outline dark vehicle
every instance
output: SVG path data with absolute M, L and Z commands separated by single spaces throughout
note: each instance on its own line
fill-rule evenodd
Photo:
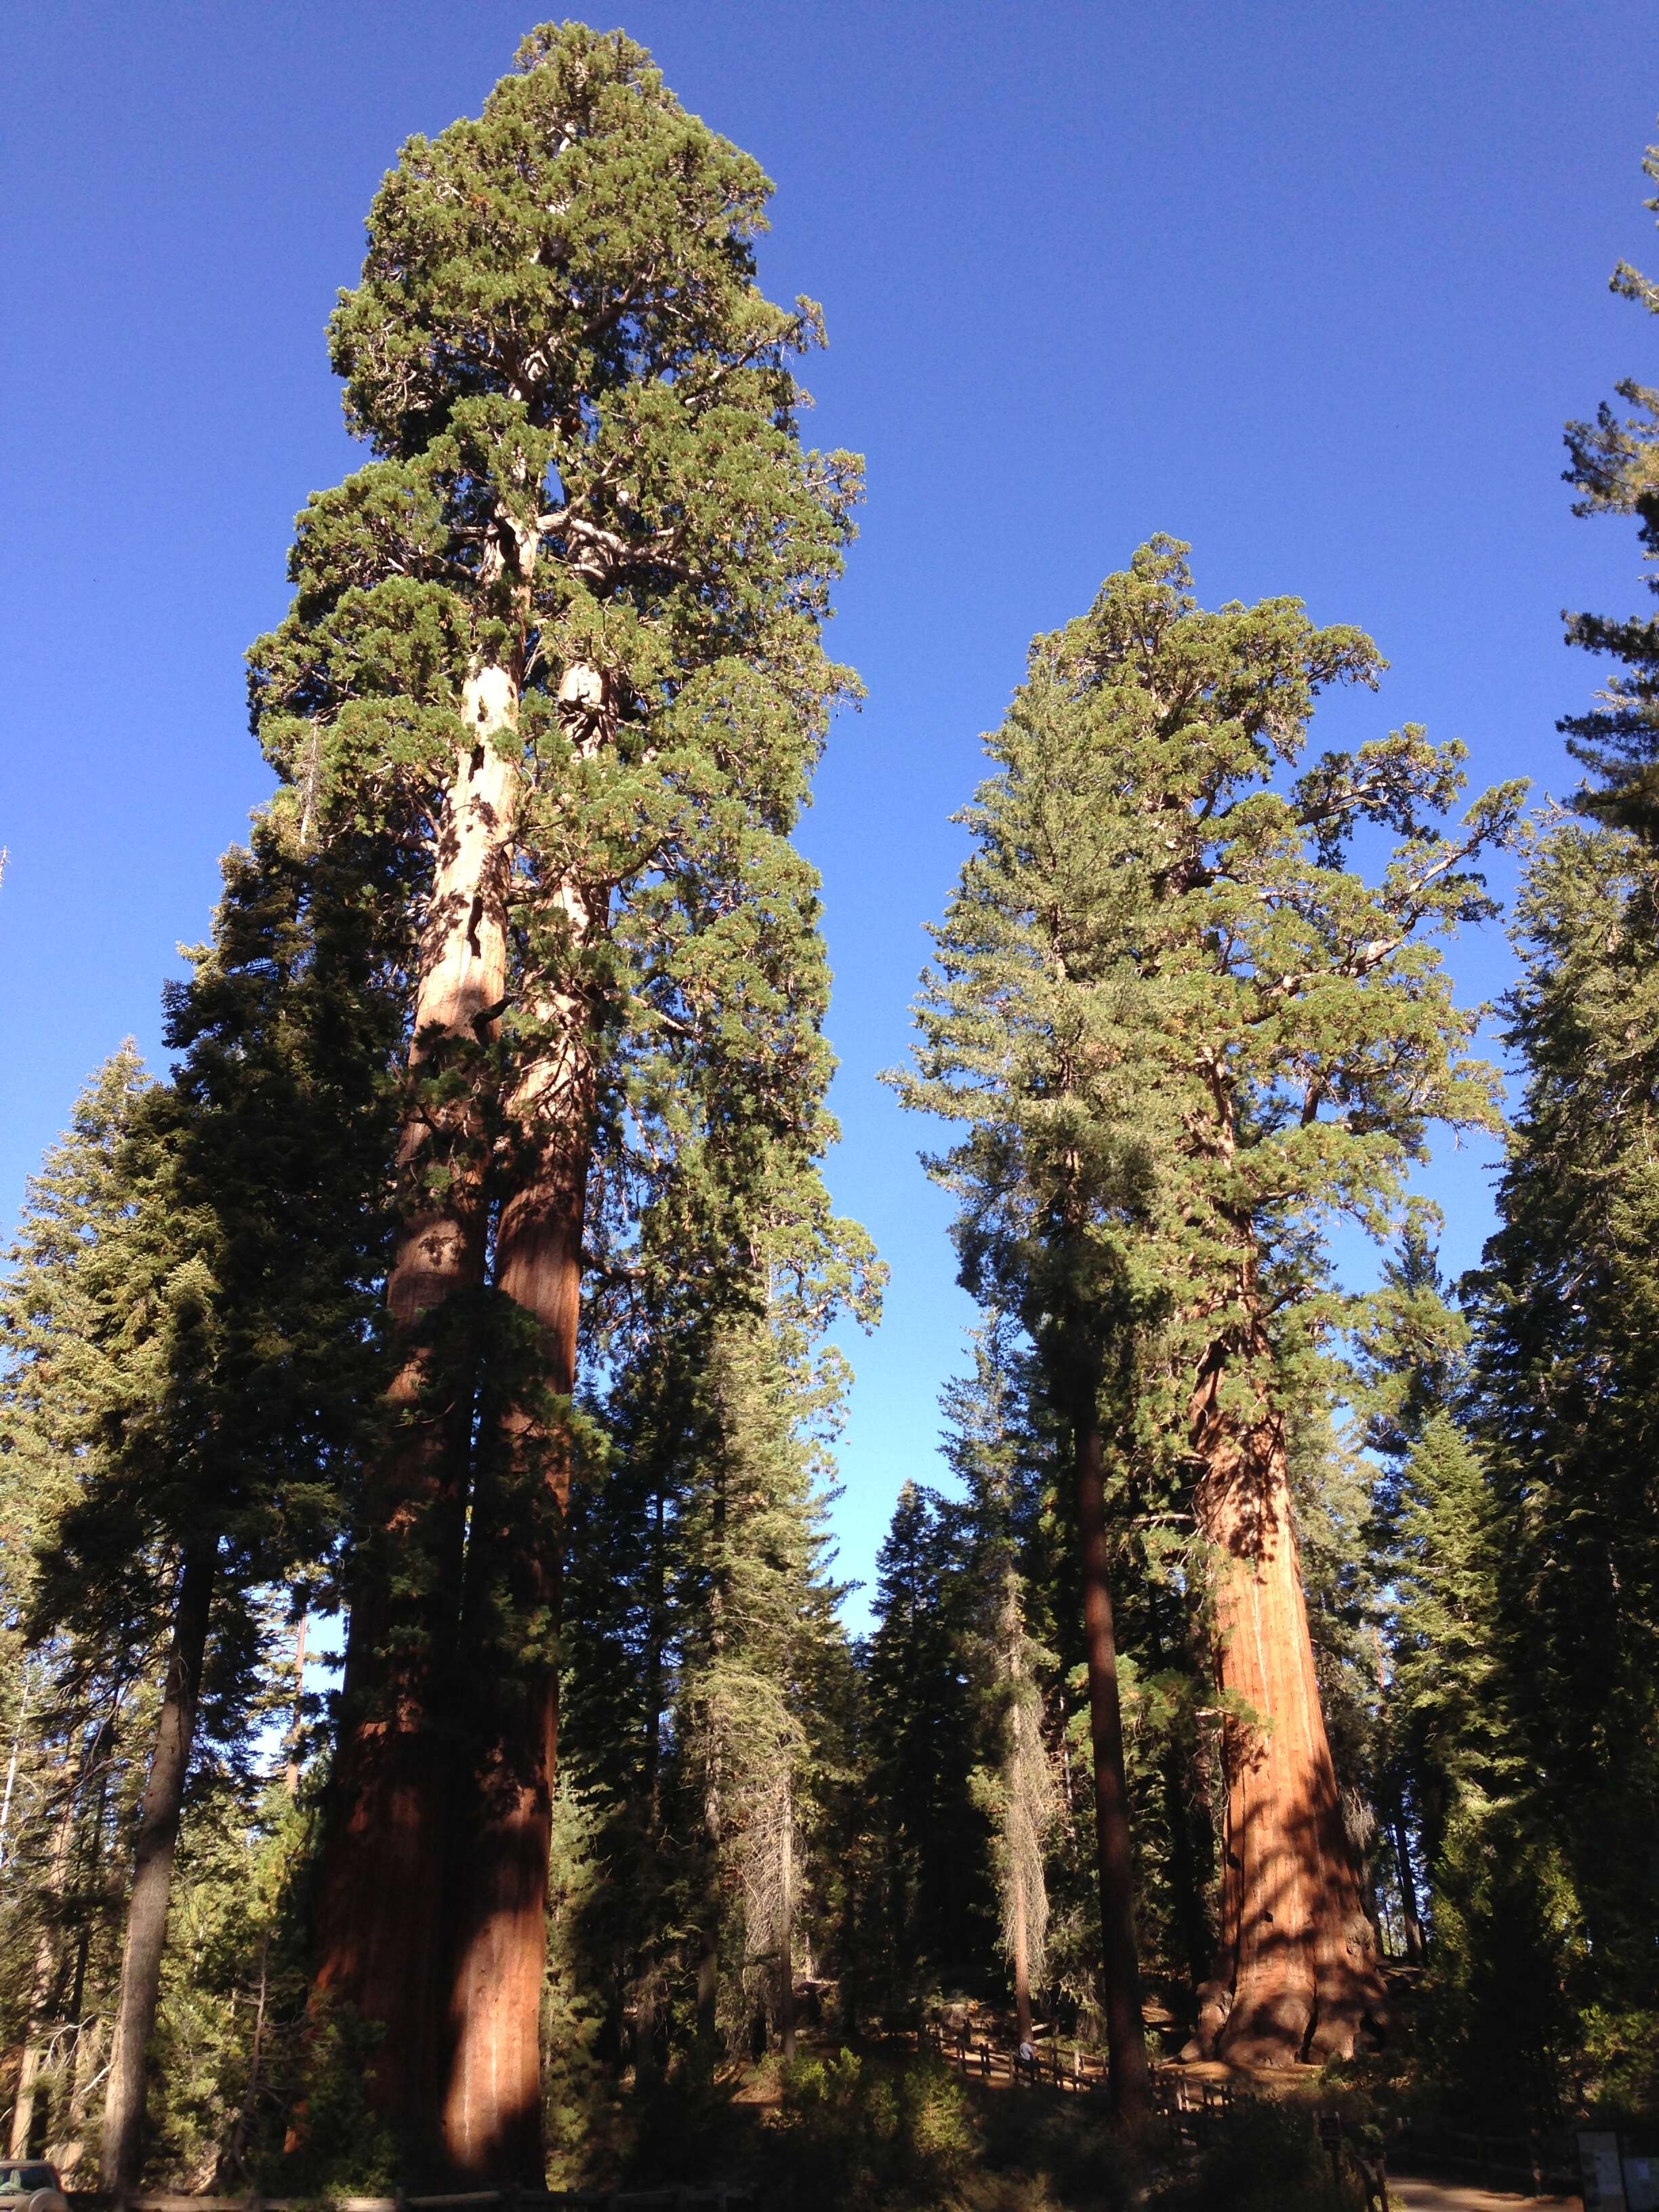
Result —
M 0 2212 L 70 2212 L 57 2171 L 49 2163 L 40 2160 L 14 2161 L 0 2161 Z

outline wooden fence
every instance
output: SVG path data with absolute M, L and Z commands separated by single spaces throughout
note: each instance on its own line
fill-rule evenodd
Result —
M 1069 2058 L 1063 2056 L 1058 2040 L 1048 2040 L 1025 2059 L 1016 2051 L 972 2038 L 965 2030 L 952 2032 L 936 2023 L 927 2023 L 918 2033 L 919 2048 L 933 2050 L 960 2069 L 965 2077 L 1020 2087 L 1048 2087 L 1065 2094 L 1085 2094 L 1106 2087 L 1104 2061 L 1074 2046 Z
M 109 2192 L 66 2192 L 72 2212 L 116 2212 L 123 2202 L 125 2212 L 488 2212 L 488 2208 L 502 2207 L 505 2212 L 556 2212 L 580 2208 L 580 2212 L 755 2212 L 753 2193 L 739 2188 L 665 2189 L 638 2191 L 577 2190 L 566 2191 L 492 2191 L 380 2197 L 340 2196 L 264 2197 L 253 2193 L 240 2197 L 133 2194 L 120 2201 Z
M 1397 2168 L 1418 2162 L 1472 2177 L 1483 2186 L 1528 2194 L 1576 2193 L 1580 2183 L 1574 2142 L 1571 2137 L 1511 2136 L 1475 2129 L 1460 2129 L 1433 2121 L 1407 2122 L 1391 2140 L 1389 2157 Z

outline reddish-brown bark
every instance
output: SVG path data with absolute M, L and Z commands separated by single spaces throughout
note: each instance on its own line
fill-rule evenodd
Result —
M 497 1230 L 495 1282 L 502 1298 L 528 1319 L 529 1336 L 506 1355 L 473 1502 L 460 1676 L 477 1702 L 469 1719 L 473 1765 L 455 1835 L 450 1870 L 451 1949 L 447 1968 L 448 2066 L 441 2112 L 446 2154 L 461 2173 L 538 2187 L 544 2180 L 539 2030 L 545 1955 L 546 1894 L 557 1740 L 556 1638 L 560 1622 L 564 1518 L 569 1489 L 569 1444 L 556 1412 L 549 1422 L 545 1400 L 568 1399 L 575 1382 L 586 1188 L 593 1139 L 594 1096 L 586 1005 L 574 983 L 546 991 L 533 1008 L 540 1040 L 507 1105 L 508 1188 Z M 562 719 L 578 753 L 592 755 L 615 730 L 610 688 L 599 671 L 576 662 L 558 687 Z M 602 917 L 602 895 L 568 881 L 549 887 L 549 912 L 573 961 Z
M 1101 1435 L 1097 1427 L 1087 1420 L 1079 1425 L 1076 1441 L 1077 1495 L 1096 1806 L 1096 1825 L 1102 1932 L 1103 2000 L 1108 2036 L 1109 2085 L 1113 2112 L 1121 2118 L 1138 2118 L 1149 2108 L 1150 2087 L 1133 1912 L 1133 1876 L 1105 1515 Z
M 459 2172 L 504 2182 L 539 2185 L 543 2176 L 539 2028 L 545 1954 L 546 1893 L 557 1736 L 556 1635 L 560 1613 L 563 1519 L 570 1481 L 568 1440 L 521 1403 L 501 1408 L 489 1462 L 481 1472 L 473 1504 L 463 1674 L 477 1699 L 470 1729 L 477 1756 L 455 1832 L 450 1890 L 452 1949 L 448 1971 L 449 2067 L 441 2115 L 446 2153 Z M 592 1116 L 585 1082 L 570 1086 L 543 1066 L 515 1103 L 541 1138 L 502 1212 L 497 1245 L 497 1287 L 536 1322 L 532 1391 L 568 1397 L 574 1382 L 584 1199 Z
M 1230 1702 L 1247 1706 L 1261 1724 L 1234 1713 L 1224 1722 L 1228 1794 L 1219 1978 L 1231 1989 L 1231 2008 L 1212 2007 L 1208 2022 L 1219 2051 L 1235 2063 L 1272 2065 L 1351 2054 L 1368 2014 L 1380 2021 L 1386 2008 L 1371 1928 L 1363 1911 L 1356 1861 L 1346 1834 L 1319 1693 L 1291 1515 L 1283 1419 L 1263 1398 L 1243 1421 L 1223 1402 L 1228 1352 L 1217 1346 L 1207 1359 L 1190 1407 L 1192 1441 L 1202 1467 L 1196 1499 L 1200 1526 L 1216 1553 L 1215 1613 L 1219 1686 Z M 1265 1360 L 1265 1337 L 1249 1348 Z
M 467 1364 L 453 1344 L 438 1356 L 432 1324 L 444 1306 L 482 1287 L 486 1261 L 486 1195 L 477 1103 L 467 1097 L 434 1115 L 412 1110 L 401 1133 L 398 1158 L 406 1189 L 421 1190 L 423 1165 L 441 1155 L 448 1176 L 441 1193 L 413 1200 L 398 1235 L 386 1295 L 393 1336 L 402 1352 L 389 1397 L 400 1426 L 374 1482 L 368 1539 L 356 1560 L 343 1684 L 343 1719 L 331 1784 L 333 1808 L 319 1895 L 317 1997 L 345 2005 L 382 2030 L 368 2072 L 371 2097 L 380 2113 L 411 2138 L 428 2134 L 441 2063 L 443 1838 L 452 1783 L 434 1711 L 459 1616 L 472 1404 Z M 517 672 L 491 666 L 477 670 L 465 688 L 463 714 L 475 739 L 459 753 L 440 836 L 417 978 L 410 1067 L 416 1073 L 447 1047 L 483 1043 L 505 998 L 507 967 L 507 895 L 518 786 L 517 769 L 489 741 L 517 719 Z

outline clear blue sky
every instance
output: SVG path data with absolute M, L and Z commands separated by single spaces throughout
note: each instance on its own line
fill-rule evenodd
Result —
M 837 727 L 804 842 L 824 872 L 845 1142 L 830 1164 L 836 1200 L 871 1227 L 893 1270 L 885 1327 L 860 1345 L 839 1518 L 845 1570 L 866 1576 L 898 1483 L 932 1472 L 938 1394 L 970 1316 L 953 1285 L 944 1206 L 914 1164 L 918 1136 L 873 1079 L 905 1051 L 908 998 L 962 848 L 947 821 L 979 774 L 978 733 L 1000 719 L 1031 632 L 1066 619 L 1152 531 L 1189 538 L 1206 599 L 1285 592 L 1374 632 L 1393 664 L 1382 700 L 1340 709 L 1342 736 L 1415 719 L 1471 744 L 1475 775 L 1568 781 L 1553 721 L 1589 690 L 1592 672 L 1559 645 L 1559 610 L 1642 605 L 1629 529 L 1569 519 L 1559 429 L 1630 373 L 1653 380 L 1653 325 L 1605 290 L 1614 258 L 1659 261 L 1638 162 L 1659 103 L 1659 18 L 1643 0 L 1358 0 L 986 4 L 984 0 L 635 0 L 622 16 L 687 105 L 763 160 L 779 186 L 763 276 L 775 296 L 808 291 L 826 304 L 832 349 L 811 366 L 818 439 L 867 454 L 870 495 L 832 642 L 866 679 L 868 706 Z M 307 494 L 352 465 L 321 337 L 335 289 L 356 278 L 363 213 L 401 138 L 475 111 L 533 16 L 504 0 L 22 0 L 5 37 L 5 650 L 0 833 L 11 854 L 0 904 L 0 1200 L 8 1213 L 84 1075 L 130 1030 L 156 1057 L 158 982 L 207 924 L 219 854 L 266 787 L 242 714 L 240 653 L 283 611 L 289 524 Z M 1488 1217 L 1485 1166 L 1466 1152 L 1436 1171 L 1454 1264 L 1474 1257 Z M 1509 963 L 1500 936 L 1456 955 L 1469 998 L 1501 989 Z

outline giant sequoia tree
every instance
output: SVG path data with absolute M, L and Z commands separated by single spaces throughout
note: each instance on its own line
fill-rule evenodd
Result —
M 293 615 L 252 653 L 254 718 L 268 753 L 323 841 L 384 823 L 403 837 L 419 931 L 410 963 L 409 1078 L 400 1146 L 401 1217 L 388 1287 L 398 1425 L 368 1486 L 354 1580 L 333 1831 L 321 1888 L 319 1995 L 383 2026 L 374 2077 L 381 2109 L 412 2136 L 438 2112 L 452 2163 L 533 2179 L 539 2172 L 538 2029 L 555 1718 L 560 1554 L 588 1182 L 603 1122 L 651 1110 L 624 1071 L 673 1038 L 689 1053 L 745 1022 L 774 908 L 801 910 L 786 838 L 843 675 L 823 659 L 818 633 L 857 482 L 851 461 L 802 452 L 789 358 L 818 335 L 816 308 L 775 308 L 756 289 L 751 251 L 769 188 L 758 167 L 678 107 L 638 46 L 573 26 L 533 33 L 478 118 L 407 146 L 373 207 L 364 276 L 331 325 L 349 420 L 379 458 L 301 516 Z M 749 1061 L 781 1094 L 793 1061 L 787 1047 Z M 465 1729 L 442 1709 L 444 1684 L 466 1685 Z
M 1314 629 L 1293 600 L 1200 612 L 1190 595 L 1183 549 L 1159 539 L 1104 586 L 1090 615 L 1034 646 L 1028 678 L 990 749 L 999 769 L 967 817 L 977 840 L 943 928 L 922 1003 L 915 1102 L 970 1126 L 937 1171 L 959 1194 L 965 1277 L 1022 1313 L 1078 1436 L 1079 1528 L 1090 1607 L 1107 1982 L 1127 2040 L 1133 1967 L 1110 1656 L 1104 1452 L 1123 1470 L 1159 1461 L 1189 1494 L 1212 1555 L 1217 1678 L 1230 1714 L 1222 1974 L 1231 2000 L 1212 2021 L 1231 2057 L 1269 2062 L 1346 2051 L 1382 1997 L 1321 1709 L 1291 1508 L 1287 1431 L 1309 1346 L 1331 1313 L 1324 1236 L 1339 1212 L 1382 1233 L 1431 1121 L 1490 1126 L 1497 1114 L 1491 1073 L 1465 1056 L 1472 1019 L 1456 1011 L 1428 937 L 1490 910 L 1471 859 L 1511 825 L 1519 790 L 1488 793 L 1449 836 L 1435 821 L 1462 785 L 1457 747 L 1434 748 L 1414 729 L 1298 767 L 1316 694 L 1332 684 L 1373 681 L 1381 662 L 1357 630 Z M 1401 842 L 1375 885 L 1342 865 L 1346 841 L 1361 822 L 1392 830 Z

